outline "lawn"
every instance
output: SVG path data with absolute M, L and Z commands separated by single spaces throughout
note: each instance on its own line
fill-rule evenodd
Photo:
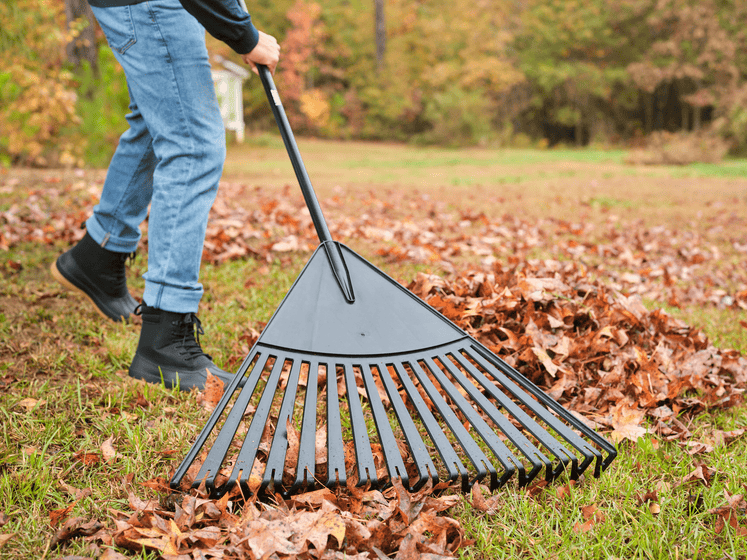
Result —
M 605 423 L 611 405 L 590 414 L 606 437 L 618 440 L 618 457 L 599 479 L 588 476 L 519 488 L 513 483 L 481 499 L 478 491 L 452 499 L 453 506 L 440 514 L 459 523 L 458 558 L 747 558 L 747 436 L 747 411 L 739 395 L 747 384 L 747 161 L 734 160 L 718 165 L 636 167 L 625 164 L 623 151 L 440 149 L 384 144 L 301 140 L 300 147 L 334 235 L 405 285 L 431 274 L 455 290 L 450 301 L 459 303 L 458 288 L 477 275 L 511 270 L 528 278 L 548 276 L 555 270 L 644 303 L 650 313 L 662 308 L 683 336 L 659 339 L 658 353 L 685 358 L 692 340 L 732 369 L 711 370 L 726 376 L 730 395 L 694 389 L 646 408 L 640 403 L 641 416 L 631 432 Z M 169 558 L 162 532 L 141 533 L 141 551 L 113 546 L 116 528 L 149 515 L 144 503 L 157 499 L 159 512 L 174 511 L 181 499 L 163 487 L 210 415 L 204 393 L 177 393 L 131 380 L 125 374 L 137 342 L 138 325 L 105 324 L 79 297 L 65 293 L 48 274 L 49 263 L 74 240 L 104 178 L 101 170 L 72 171 L 0 170 L 0 371 L 0 558 Z M 278 138 L 265 135 L 229 149 L 224 181 L 210 226 L 202 281 L 206 290 L 201 312 L 206 350 L 224 367 L 236 370 L 316 246 L 292 172 Z M 132 293 L 142 294 L 142 275 L 147 265 L 144 248 L 132 263 L 128 278 Z M 398 558 L 428 558 L 426 549 L 401 544 Z M 585 387 L 569 387 L 561 400 L 578 403 Z M 342 558 L 346 550 L 330 536 L 328 556 Z M 527 363 L 527 371 L 546 381 L 545 368 Z M 553 305 L 575 304 L 570 296 L 557 293 Z M 630 380 L 623 379 L 602 391 L 624 390 Z M 666 406 L 676 411 L 664 421 L 656 416 Z M 348 524 L 348 554 L 352 556 L 352 530 Z M 555 365 L 570 365 L 555 353 Z M 204 549 L 216 543 L 203 535 Z M 452 524 L 448 544 L 456 542 Z

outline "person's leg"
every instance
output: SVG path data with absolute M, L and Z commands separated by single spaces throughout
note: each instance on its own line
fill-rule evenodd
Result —
M 150 134 L 137 106 L 132 100 L 130 106 L 131 113 L 126 116 L 130 127 L 121 137 L 109 167 L 99 203 L 94 207 L 93 214 L 86 222 L 86 235 L 76 246 L 59 257 L 51 266 L 52 275 L 63 285 L 88 297 L 101 315 L 116 320 L 127 320 L 138 304 L 126 288 L 125 263 L 128 257 L 135 252 L 140 238 L 139 226 L 145 218 L 152 193 L 153 174 L 156 162 Z
M 194 334 L 202 331 L 195 315 L 203 292 L 199 272 L 208 214 L 216 195 L 225 155 L 225 133 L 214 89 L 202 26 L 182 8 L 179 0 L 151 0 L 131 6 L 93 9 L 126 75 L 132 100 L 137 107 L 148 130 L 155 158 L 148 235 L 149 243 L 148 268 L 142 309 L 143 325 L 137 350 L 129 371 L 131 376 L 172 386 L 178 383 L 182 389 L 205 386 L 206 368 L 226 382 L 231 376 L 218 368 L 201 349 Z M 118 244 L 133 234 L 135 228 L 124 220 L 112 220 L 122 226 L 104 225 Z M 101 223 L 118 214 L 100 207 Z
M 86 221 L 86 229 L 93 239 L 103 247 L 112 251 L 131 253 L 135 251 L 141 236 L 140 225 L 146 217 L 153 190 L 153 175 L 157 162 L 153 147 L 153 141 L 144 118 L 131 93 L 130 112 L 126 117 L 130 128 L 121 136 L 117 147 L 110 163 L 99 203 L 94 207 L 92 216 Z
M 196 312 L 203 292 L 198 278 L 208 215 L 216 195 L 225 156 L 225 131 L 214 89 L 205 41 L 205 31 L 195 19 L 183 9 L 178 0 L 151 0 L 129 7 L 137 41 L 118 57 L 127 75 L 130 89 L 150 132 L 157 161 L 153 176 L 153 190 L 149 222 L 149 259 L 144 300 L 149 306 L 178 313 Z

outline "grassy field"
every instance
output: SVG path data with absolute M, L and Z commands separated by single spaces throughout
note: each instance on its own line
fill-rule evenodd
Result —
M 140 484 L 155 477 L 169 477 L 209 415 L 196 394 L 181 394 L 131 381 L 125 374 L 137 342 L 138 325 L 106 324 L 77 297 L 64 293 L 48 274 L 48 266 L 67 245 L 22 241 L 2 251 L 0 275 L 0 559 L 99 557 L 107 547 L 79 537 L 56 549 L 52 540 L 63 518 L 80 517 L 110 523 L 111 511 L 127 511 L 131 491 L 144 499 L 157 495 Z M 747 215 L 747 160 L 685 167 L 635 167 L 624 164 L 624 151 L 447 150 L 393 145 L 302 140 L 299 145 L 329 221 L 367 211 L 364 200 L 402 200 L 407 204 L 391 207 L 390 214 L 402 221 L 416 221 L 437 202 L 445 212 L 482 213 L 500 222 L 500 216 L 520 215 L 530 219 L 551 216 L 574 222 L 664 225 L 711 235 L 715 218 L 729 212 L 743 220 Z M 733 498 L 732 514 L 719 514 L 733 496 L 747 493 L 747 436 L 722 437 L 747 428 L 745 406 L 683 419 L 692 434 L 688 441 L 670 441 L 654 434 L 619 444 L 620 456 L 600 479 L 585 477 L 573 484 L 563 479 L 536 493 L 509 486 L 492 497 L 492 512 L 474 510 L 466 496 L 453 512 L 474 544 L 459 551 L 463 558 L 565 558 L 726 559 L 747 558 L 747 517 L 743 501 Z M 206 350 L 224 367 L 236 367 L 248 351 L 245 333 L 267 321 L 309 256 L 296 253 L 267 263 L 249 259 L 203 266 L 206 293 L 201 312 Z M 12 170 L 0 174 L 0 213 L 24 203 L 31 189 L 41 209 L 73 207 L 102 180 L 102 171 L 67 173 Z M 297 183 L 278 138 L 266 136 L 229 149 L 224 181 L 278 193 Z M 721 348 L 733 348 L 747 357 L 747 311 L 693 304 L 669 310 L 689 324 L 703 329 Z M 376 256 L 375 244 L 362 244 L 360 251 L 398 280 L 407 281 L 428 265 L 391 264 Z M 129 274 L 130 290 L 140 295 L 146 259 L 138 254 Z M 740 267 L 740 254 L 727 250 L 726 237 L 715 237 L 725 263 Z M 746 246 L 747 230 L 724 232 Z M 137 558 L 159 558 L 155 553 L 119 551 Z M 59 186 L 55 196 L 43 197 L 45 185 Z M 232 201 L 251 209 L 253 197 Z M 647 301 L 650 308 L 667 302 Z

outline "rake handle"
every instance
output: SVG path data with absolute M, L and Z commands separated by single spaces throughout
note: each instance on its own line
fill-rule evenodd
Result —
M 324 217 L 316 195 L 312 186 L 278 93 L 270 70 L 265 65 L 257 64 L 257 69 L 282 138 L 291 161 L 319 239 L 323 243 L 333 241 Z
M 351 280 L 341 252 L 338 245 L 334 243 L 308 175 L 271 74 L 266 65 L 257 64 L 258 73 L 263 85 L 271 108 L 292 164 L 318 237 L 327 255 L 332 271 L 347 302 L 352 304 L 356 300 Z

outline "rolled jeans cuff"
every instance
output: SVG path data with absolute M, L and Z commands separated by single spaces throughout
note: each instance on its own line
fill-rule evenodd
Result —
M 143 301 L 149 306 L 166 311 L 178 313 L 197 313 L 200 301 L 204 291 L 200 283 L 196 289 L 165 285 L 152 282 L 146 280 L 143 296 Z
M 119 253 L 133 253 L 137 248 L 140 236 L 136 239 L 120 237 L 112 234 L 104 229 L 93 214 L 85 223 L 86 229 L 93 240 L 106 250 Z

